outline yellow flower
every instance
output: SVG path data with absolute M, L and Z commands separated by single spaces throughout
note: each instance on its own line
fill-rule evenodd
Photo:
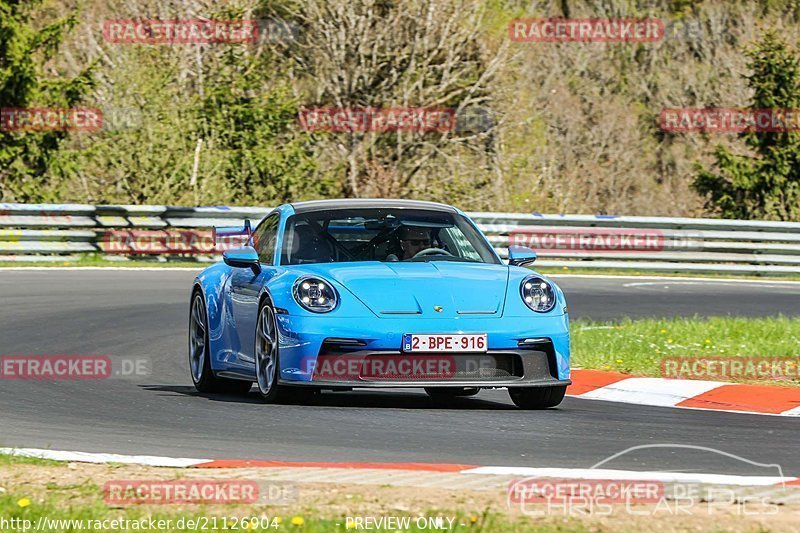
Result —
M 278 516 L 274 518 L 275 523 L 279 524 L 283 522 L 283 521 L 282 517 Z
M 470 516 L 470 523 L 473 524 L 477 523 L 478 519 L 478 517 L 474 515 Z
M 674 341 L 671 339 L 672 338 L 668 339 L 667 340 L 668 343 L 672 343 Z
M 23 508 L 27 507 L 31 505 L 31 500 L 27 498 L 23 498 L 17 501 L 17 505 L 22 508 Z
M 667 330 L 663 329 L 659 331 L 661 332 L 659 333 L 667 333 Z
M 617 359 L 616 362 L 619 363 L 623 363 L 623 360 L 621 359 Z
M 566 266 L 565 266 L 561 268 L 564 270 L 568 270 L 570 268 Z
M 348 529 L 355 528 L 356 526 L 354 521 L 348 520 L 346 522 L 346 529 Z
M 710 339 L 706 339 L 705 342 L 706 344 L 710 344 L 711 342 L 711 340 Z
M 294 516 L 291 521 L 292 525 L 298 526 L 302 526 L 304 524 L 304 520 L 303 518 L 299 516 Z

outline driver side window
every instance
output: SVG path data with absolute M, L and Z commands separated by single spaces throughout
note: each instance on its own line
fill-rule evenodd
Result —
M 257 227 L 252 236 L 253 246 L 256 250 L 261 264 L 271 265 L 273 261 L 278 229 L 279 215 L 275 214 L 268 217 Z

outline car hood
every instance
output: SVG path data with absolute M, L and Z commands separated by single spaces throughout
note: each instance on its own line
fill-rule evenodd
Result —
M 469 263 L 449 261 L 432 261 L 428 262 L 391 262 L 329 263 L 314 265 L 304 265 L 303 270 L 336 282 L 357 298 L 379 317 L 386 318 L 400 317 L 449 318 L 464 316 L 492 318 L 502 316 L 507 288 L 509 269 L 505 265 Z

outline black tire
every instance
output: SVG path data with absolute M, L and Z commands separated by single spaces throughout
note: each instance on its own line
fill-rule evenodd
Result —
M 423 390 L 432 398 L 437 399 L 447 399 L 457 397 L 467 397 L 476 395 L 480 390 L 479 388 L 471 387 L 427 387 Z
M 202 393 L 220 393 L 243 394 L 248 393 L 252 386 L 251 382 L 216 377 L 210 365 L 207 311 L 201 289 L 196 289 L 193 293 L 190 302 L 189 325 L 189 359 L 190 373 L 195 389 Z M 199 342 L 202 335 L 202 343 Z
M 279 339 L 277 322 L 275 312 L 269 297 L 264 296 L 259 304 L 254 341 L 254 351 L 256 378 L 255 383 L 263 403 L 301 403 L 317 395 L 319 390 L 312 387 L 283 386 L 278 384 L 280 371 Z M 264 350 L 267 345 L 274 349 L 274 359 L 267 373 L 261 365 L 263 361 Z M 264 335 L 265 326 L 270 330 Z M 264 380 L 269 374 L 269 380 Z
M 508 391 L 511 399 L 519 408 L 527 410 L 539 410 L 554 407 L 560 404 L 564 397 L 567 386 L 552 386 L 550 387 L 509 387 Z
M 279 364 L 278 328 L 274 310 L 270 299 L 264 296 L 259 303 L 254 340 L 254 360 L 256 376 L 256 386 L 261 397 L 265 403 L 278 403 L 282 396 L 287 396 L 278 384 L 280 363 Z

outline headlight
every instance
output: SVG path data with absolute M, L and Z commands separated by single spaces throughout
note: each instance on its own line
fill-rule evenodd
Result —
M 540 277 L 535 275 L 524 278 L 520 286 L 520 290 L 521 296 L 524 302 L 531 310 L 542 313 L 546 313 L 553 309 L 556 303 L 556 296 L 555 291 L 552 285 Z
M 338 301 L 338 295 L 335 289 L 329 282 L 317 278 L 309 277 L 299 279 L 295 282 L 293 291 L 295 299 L 302 307 L 310 311 L 318 313 L 323 313 L 331 311 L 336 308 Z

